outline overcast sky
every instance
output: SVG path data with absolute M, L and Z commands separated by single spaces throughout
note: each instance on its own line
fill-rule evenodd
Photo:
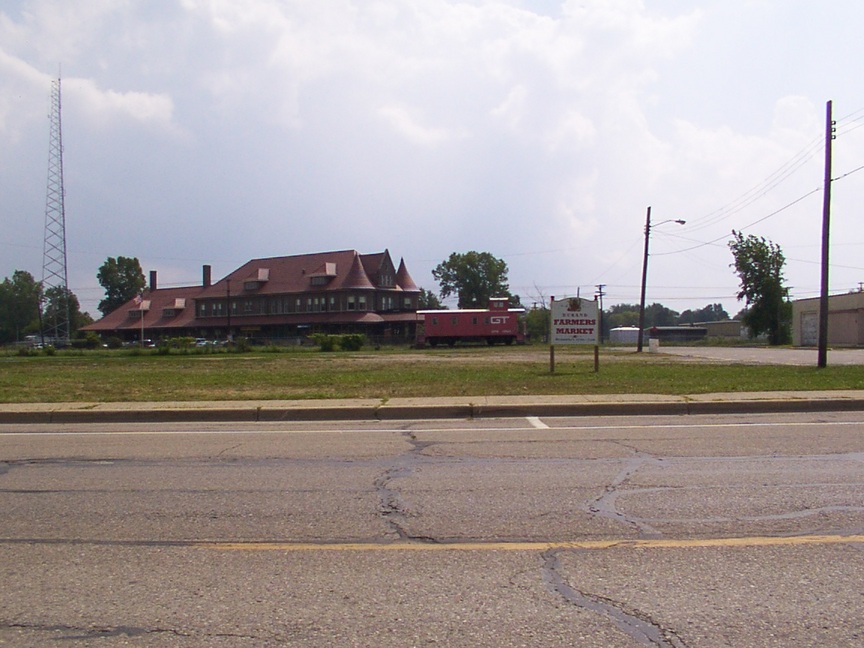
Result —
M 792 298 L 818 296 L 826 101 L 833 100 L 838 136 L 834 143 L 831 292 L 855 290 L 864 279 L 864 232 L 860 207 L 864 202 L 864 68 L 864 4 L 858 0 L 565 0 L 6 0 L 0 13 L 0 280 L 21 268 L 41 280 L 48 150 L 51 81 L 61 75 L 69 286 L 92 315 L 103 293 L 95 274 L 107 257 L 137 256 L 145 273 L 157 269 L 161 287 L 201 283 L 201 265 L 211 263 L 215 280 L 252 258 L 348 249 L 370 254 L 388 248 L 397 265 L 402 256 L 419 286 L 438 292 L 430 271 L 453 252 L 486 251 L 508 262 L 511 288 L 526 304 L 555 295 L 593 295 L 597 284 L 605 284 L 605 305 L 639 302 L 646 207 L 653 206 L 647 300 L 681 311 L 720 301 L 732 316 L 741 308 L 728 242 L 733 229 L 768 238 L 783 247 Z

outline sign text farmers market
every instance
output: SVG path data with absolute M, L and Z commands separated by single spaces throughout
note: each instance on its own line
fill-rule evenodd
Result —
M 596 301 L 585 300 L 577 297 L 551 301 L 551 332 L 550 339 L 552 345 L 571 344 L 599 344 L 599 328 L 598 305 Z

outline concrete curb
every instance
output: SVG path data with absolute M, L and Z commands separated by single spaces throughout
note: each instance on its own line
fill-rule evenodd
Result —
M 384 402 L 374 399 L 322 401 L 269 401 L 130 403 L 0 404 L 0 424 L 25 425 L 33 424 L 130 423 L 301 422 L 351 420 L 462 419 L 529 417 L 557 417 L 739 414 L 849 411 L 864 411 L 864 391 L 843 392 L 776 392 L 679 396 L 649 395 L 477 397 L 473 398 L 395 399 Z

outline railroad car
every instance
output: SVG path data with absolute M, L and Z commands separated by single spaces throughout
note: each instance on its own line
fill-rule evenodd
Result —
M 508 298 L 492 298 L 487 309 L 429 310 L 416 311 L 418 318 L 416 340 L 416 345 L 421 348 L 427 344 L 432 347 L 443 344 L 453 347 L 457 342 L 485 342 L 490 345 L 498 343 L 510 344 L 525 342 L 525 308 L 510 308 Z

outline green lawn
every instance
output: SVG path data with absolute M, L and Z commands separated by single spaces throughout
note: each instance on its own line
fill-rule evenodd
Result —
M 659 354 L 601 350 L 599 372 L 594 374 L 592 348 L 556 348 L 556 371 L 550 374 L 548 347 L 528 346 L 437 350 L 394 349 L 374 351 L 324 353 L 310 349 L 240 353 L 187 351 L 161 355 L 154 351 L 73 351 L 23 357 L 11 352 L 0 357 L 0 402 L 11 403 L 89 401 L 242 400 L 472 396 L 533 394 L 593 394 L 618 393 L 691 394 L 717 392 L 783 390 L 864 389 L 864 366 L 797 367 L 783 366 L 748 366 L 690 362 Z

